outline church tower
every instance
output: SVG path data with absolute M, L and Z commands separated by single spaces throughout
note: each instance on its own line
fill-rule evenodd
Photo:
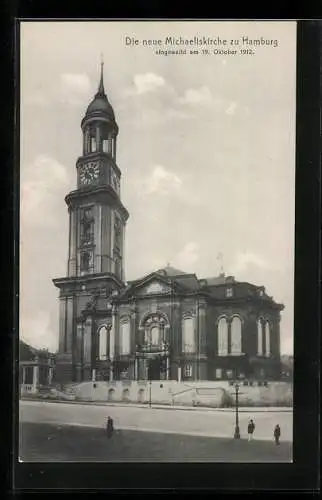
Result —
M 100 80 L 97 92 L 89 105 L 81 122 L 83 141 L 82 155 L 76 161 L 77 189 L 69 193 L 65 198 L 69 215 L 69 231 L 67 277 L 53 279 L 54 285 L 60 289 L 59 350 L 57 362 L 57 379 L 61 381 L 84 380 L 84 365 L 83 340 L 80 336 L 80 322 L 84 320 L 84 312 L 94 304 L 104 309 L 110 296 L 124 286 L 124 243 L 125 227 L 129 214 L 121 202 L 120 195 L 121 172 L 116 161 L 118 127 L 113 109 L 106 95 L 104 87 L 102 61 Z

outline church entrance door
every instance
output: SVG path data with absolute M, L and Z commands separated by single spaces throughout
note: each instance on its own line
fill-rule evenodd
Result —
M 150 369 L 149 378 L 152 380 L 164 380 L 166 377 L 166 367 L 165 360 L 159 357 L 158 357 L 151 359 L 149 365 L 149 371 Z

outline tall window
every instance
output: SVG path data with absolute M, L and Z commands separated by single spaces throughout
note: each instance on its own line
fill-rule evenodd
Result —
M 161 348 L 162 343 L 166 341 L 166 331 L 169 327 L 169 323 L 167 318 L 157 312 L 158 313 L 153 313 L 143 317 L 141 320 L 139 329 L 144 331 L 144 336 L 142 340 L 146 346 L 154 346 L 152 347 L 160 346 Z
M 242 350 L 242 323 L 240 318 L 236 316 L 232 319 L 231 326 L 231 354 L 241 354 Z
M 125 355 L 130 354 L 130 325 L 129 321 L 123 321 L 120 326 L 120 354 Z
M 154 325 L 151 327 L 150 334 L 150 343 L 154 346 L 155 346 L 159 345 L 160 339 L 160 332 L 159 325 Z
M 192 377 L 192 365 L 190 364 L 186 364 L 184 367 L 184 376 L 185 378 L 189 378 Z
M 195 341 L 194 322 L 194 318 L 184 318 L 182 322 L 182 348 L 183 352 L 191 352 L 191 353 L 196 351 Z
M 268 321 L 266 321 L 265 324 L 265 353 L 267 357 L 269 357 L 271 353 L 270 350 L 270 325 Z
M 226 318 L 221 318 L 218 323 L 218 355 L 223 356 L 227 355 L 228 353 L 228 326 Z
M 263 327 L 261 319 L 260 318 L 257 322 L 257 354 L 260 356 L 264 355 L 263 354 Z
M 103 139 L 103 151 L 104 153 L 108 153 L 108 139 Z
M 96 141 L 95 137 L 91 137 L 90 147 L 90 151 L 93 152 L 97 151 L 96 150 Z
M 108 332 L 106 326 L 102 326 L 99 330 L 98 334 L 99 336 L 99 360 L 106 360 L 107 358 L 108 344 Z

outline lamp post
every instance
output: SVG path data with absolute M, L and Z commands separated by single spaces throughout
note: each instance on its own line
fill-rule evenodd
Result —
M 240 439 L 239 416 L 238 410 L 239 410 L 238 406 L 239 400 L 238 402 L 239 389 L 239 385 L 237 382 L 235 385 L 235 416 L 236 418 L 235 423 L 235 427 L 234 438 L 236 439 Z
M 149 388 L 149 408 L 151 408 L 152 400 L 152 365 L 151 360 L 149 360 L 148 369 Z

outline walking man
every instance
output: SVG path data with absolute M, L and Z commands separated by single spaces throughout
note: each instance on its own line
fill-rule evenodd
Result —
M 106 426 L 107 436 L 109 440 L 112 437 L 114 429 L 114 424 L 113 420 L 109 415 L 107 418 L 107 422 Z
M 278 424 L 275 426 L 274 433 L 274 437 L 276 445 L 279 445 L 280 444 L 280 440 L 281 430 L 279 425 Z
M 248 440 L 249 442 L 252 441 L 253 437 L 253 434 L 255 429 L 255 425 L 252 419 L 251 419 L 248 425 Z

